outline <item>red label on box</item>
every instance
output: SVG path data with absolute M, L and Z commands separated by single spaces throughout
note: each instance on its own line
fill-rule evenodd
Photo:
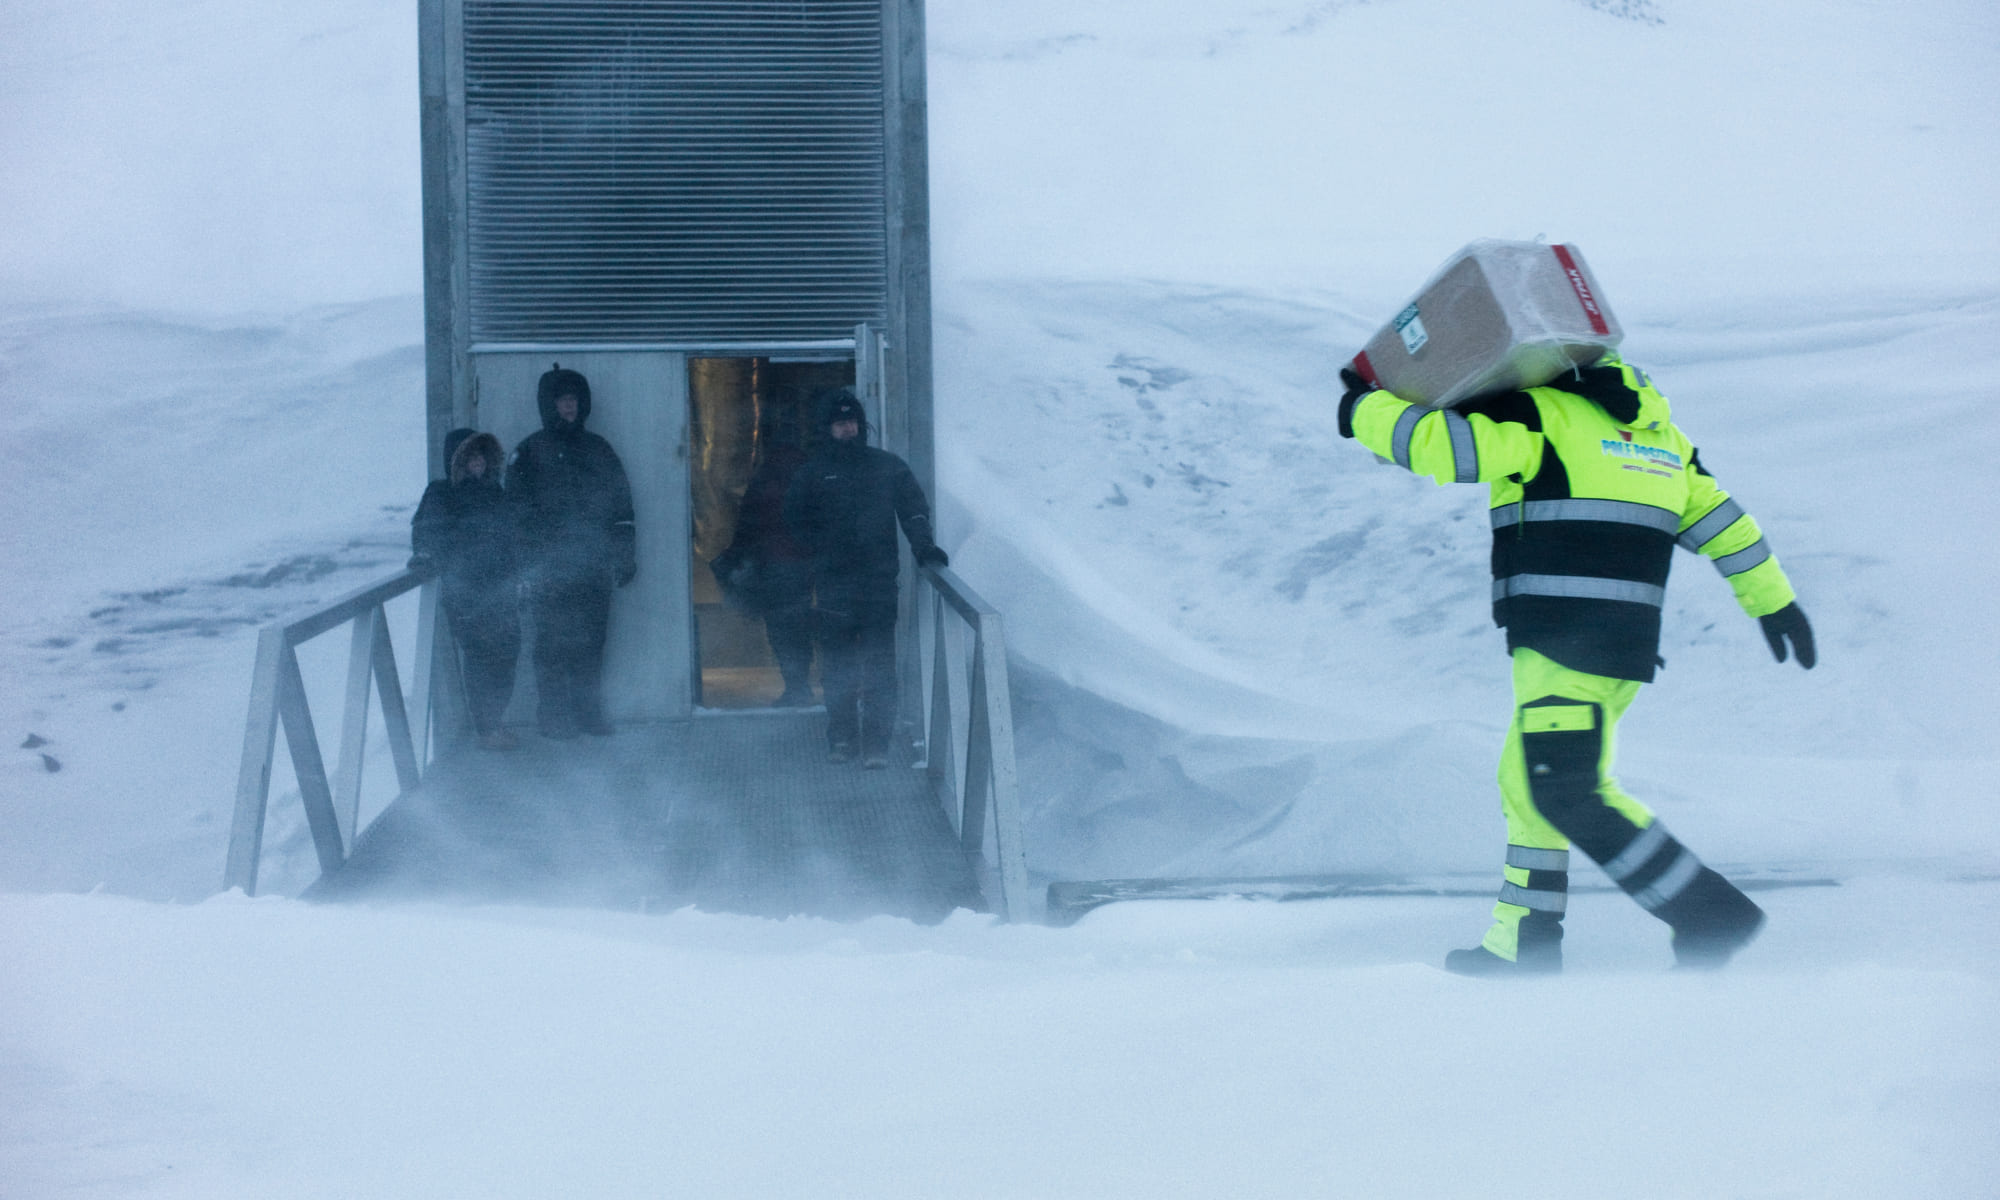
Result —
M 1584 311 L 1594 332 L 1600 335 L 1608 335 L 1609 328 L 1590 288 L 1567 245 L 1557 243 L 1552 248 Z

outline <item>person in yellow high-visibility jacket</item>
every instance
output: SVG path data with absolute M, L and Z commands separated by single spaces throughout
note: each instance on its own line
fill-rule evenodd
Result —
M 1745 894 L 1682 845 L 1646 807 L 1623 791 L 1611 773 L 1616 724 L 1657 667 L 1662 604 L 1675 544 L 1711 558 L 1747 614 L 1759 619 L 1776 659 L 1785 662 L 1788 644 L 1803 668 L 1817 661 L 1812 630 L 1780 565 L 1755 522 L 1711 477 L 1646 374 L 1611 354 L 1544 387 L 1483 396 L 1444 411 L 1410 403 L 1344 369 L 1339 431 L 1408 470 L 1444 482 L 1490 485 L 1494 620 L 1508 632 L 1515 706 L 1498 768 L 1508 842 L 1500 896 L 1481 946 L 1449 952 L 1445 967 L 1469 975 L 1559 971 L 1571 844 L 1585 852 L 1630 896 L 1672 927 L 1675 958 L 1686 967 L 1719 967 L 1760 931 L 1765 915 Z

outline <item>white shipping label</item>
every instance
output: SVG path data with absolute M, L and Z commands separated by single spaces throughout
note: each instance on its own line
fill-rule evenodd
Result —
M 1414 356 L 1428 342 L 1428 334 L 1420 317 L 1417 305 L 1412 304 L 1397 317 L 1394 323 L 1408 353 Z

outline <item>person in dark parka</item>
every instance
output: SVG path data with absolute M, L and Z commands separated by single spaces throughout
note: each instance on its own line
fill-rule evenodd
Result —
M 601 679 L 612 592 L 636 576 L 635 526 L 630 486 L 620 459 L 606 440 L 584 428 L 591 411 L 591 391 L 583 374 L 556 366 L 539 378 L 537 400 L 543 427 L 516 446 L 506 485 L 520 506 L 530 605 L 536 632 L 534 655 L 540 732 L 552 738 L 573 738 L 579 731 L 601 736 L 613 731 L 603 712 Z
M 784 500 L 786 522 L 812 555 L 812 576 L 831 759 L 849 762 L 859 751 L 868 767 L 886 767 L 896 708 L 895 643 L 899 557 L 895 534 L 899 523 L 919 567 L 948 565 L 948 557 L 935 543 L 928 502 L 906 462 L 890 452 L 866 445 L 867 424 L 862 404 L 850 389 L 838 388 L 821 398 L 818 429 L 826 439 L 798 470 Z
M 445 478 L 430 482 L 412 519 L 412 569 L 439 574 L 446 619 L 460 650 L 464 687 L 475 732 L 483 748 L 511 749 L 517 741 L 500 723 L 512 694 L 520 642 L 518 609 L 519 531 L 515 505 L 502 486 L 503 449 L 494 435 L 463 428 L 451 431 L 444 441 Z

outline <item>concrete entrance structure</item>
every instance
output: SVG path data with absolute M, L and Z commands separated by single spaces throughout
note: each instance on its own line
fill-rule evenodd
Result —
M 640 575 L 614 602 L 605 686 L 608 712 L 618 722 L 690 717 L 702 696 L 696 594 L 711 586 L 693 545 L 691 501 L 702 466 L 690 437 L 690 370 L 704 359 L 846 363 L 887 448 L 904 457 L 934 496 L 923 20 L 922 0 L 578 0 L 558 6 L 526 0 L 421 0 L 428 456 L 433 472 L 445 432 L 461 425 L 494 431 L 510 449 L 536 427 L 535 380 L 555 362 L 585 373 L 594 389 L 590 428 L 613 443 L 634 485 Z M 917 710 L 913 619 L 902 623 L 906 715 Z M 532 711 L 532 673 L 525 671 L 514 714 Z M 914 612 L 907 570 L 904 614 Z

